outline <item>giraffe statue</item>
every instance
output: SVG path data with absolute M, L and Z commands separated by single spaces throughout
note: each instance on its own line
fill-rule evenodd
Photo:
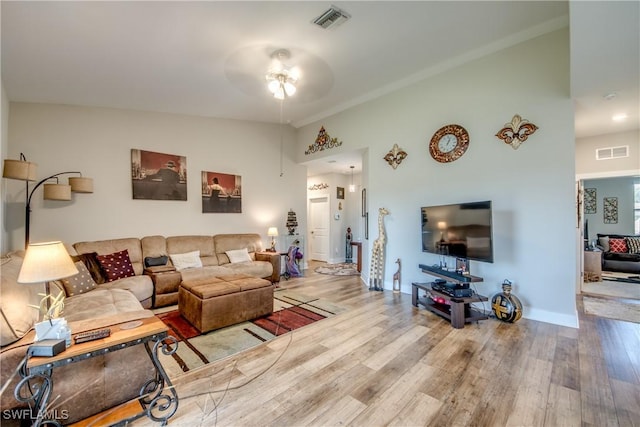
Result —
M 396 261 L 398 265 L 398 269 L 395 274 L 394 272 L 393 279 L 393 292 L 396 293 L 400 293 L 401 287 L 401 261 L 399 257 Z
M 379 208 L 378 228 L 379 237 L 373 242 L 372 250 L 372 254 L 370 262 L 370 270 L 369 281 L 370 283 L 369 290 L 382 291 L 384 290 L 384 277 L 385 255 L 386 236 L 384 226 L 384 216 L 388 215 L 389 211 L 384 208 Z

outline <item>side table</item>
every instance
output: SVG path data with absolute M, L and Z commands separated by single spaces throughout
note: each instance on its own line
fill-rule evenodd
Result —
M 143 407 L 143 411 L 117 423 L 116 425 L 126 425 L 136 419 L 146 416 L 152 420 L 165 425 L 178 408 L 178 396 L 158 357 L 159 350 L 165 355 L 171 355 L 177 351 L 178 344 L 176 339 L 168 334 L 168 327 L 157 317 L 141 319 L 142 325 L 129 329 L 122 329 L 119 324 L 111 327 L 111 335 L 106 338 L 73 345 L 54 357 L 33 357 L 26 359 L 20 367 L 22 379 L 15 388 L 14 395 L 17 400 L 33 407 L 39 416 L 33 424 L 35 426 L 47 425 L 60 426 L 59 422 L 53 419 L 46 419 L 48 401 L 54 390 L 54 384 L 52 376 L 54 368 L 71 364 L 76 362 L 137 345 L 144 345 L 156 371 L 155 378 L 147 382 L 140 392 L 139 400 Z
M 602 280 L 602 251 L 584 251 L 584 282 L 598 282 Z

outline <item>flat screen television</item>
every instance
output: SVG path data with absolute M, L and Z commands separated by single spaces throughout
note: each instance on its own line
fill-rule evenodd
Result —
M 480 201 L 467 203 L 422 207 L 421 212 L 422 251 L 425 252 L 485 262 L 493 263 L 492 218 L 492 208 L 491 201 Z

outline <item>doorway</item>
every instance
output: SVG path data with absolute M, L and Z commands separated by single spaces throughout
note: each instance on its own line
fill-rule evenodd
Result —
M 313 198 L 309 199 L 309 244 L 310 260 L 317 260 L 327 262 L 329 258 L 330 223 L 329 219 L 330 215 L 329 202 L 328 197 Z

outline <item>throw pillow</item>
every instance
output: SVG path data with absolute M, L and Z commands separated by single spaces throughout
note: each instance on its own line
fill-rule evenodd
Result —
M 129 257 L 128 251 L 127 249 L 106 255 L 96 255 L 101 268 L 107 277 L 107 281 L 111 282 L 122 278 L 135 276 L 135 273 Z
M 601 237 L 598 239 L 598 243 L 602 248 L 604 252 L 610 252 L 610 248 L 609 237 L 607 236 L 603 237 Z
M 203 266 L 200 256 L 200 250 L 186 253 L 178 254 L 171 254 L 169 255 L 173 264 L 178 271 L 190 268 L 199 268 Z
M 96 252 L 91 252 L 93 253 L 88 253 L 70 256 L 74 262 L 81 261 L 87 268 L 96 284 L 102 284 L 107 282 L 107 278 L 101 269 L 100 264 L 98 261 Z
M 66 296 L 69 297 L 88 292 L 96 288 L 96 284 L 89 271 L 82 261 L 76 261 L 75 265 L 79 272 L 75 275 L 61 280 Z
M 242 249 L 226 251 L 225 252 L 228 257 L 229 257 L 230 263 L 233 263 L 248 262 L 252 261 L 247 249 L 248 248 L 244 248 Z
M 624 253 L 628 252 L 628 251 L 625 239 L 618 239 L 610 238 L 609 240 L 610 252 L 617 253 Z
M 627 243 L 628 252 L 634 254 L 640 254 L 640 237 L 625 237 L 626 245 Z
M 164 266 L 166 265 L 168 261 L 168 257 L 166 256 L 159 256 L 157 257 L 145 257 L 144 259 L 144 263 L 145 267 L 149 267 Z

